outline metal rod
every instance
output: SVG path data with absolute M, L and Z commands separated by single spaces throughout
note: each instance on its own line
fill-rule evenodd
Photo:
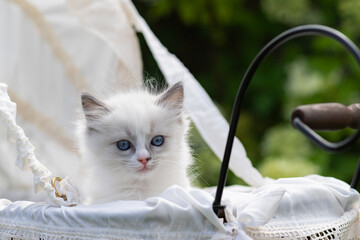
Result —
M 357 163 L 356 169 L 353 176 L 351 184 L 351 188 L 356 189 L 357 189 L 360 177 L 360 157 Z
M 302 121 L 299 117 L 295 117 L 292 122 L 293 126 L 301 132 L 309 139 L 319 147 L 329 152 L 337 152 L 342 151 L 356 143 L 360 136 L 360 124 L 358 127 L 356 132 L 350 136 L 343 140 L 335 143 L 327 141 L 318 134 L 308 126 L 304 123 Z
M 213 205 L 214 212 L 218 215 L 218 212 L 226 206 L 221 206 L 221 201 L 222 195 L 226 181 L 230 157 L 238 121 L 240 116 L 241 108 L 244 96 L 250 82 L 260 64 L 265 58 L 269 54 L 278 47 L 291 39 L 308 35 L 320 35 L 332 38 L 343 45 L 352 55 L 356 60 L 359 66 L 360 64 L 360 52 L 354 43 L 339 31 L 322 25 L 304 25 L 287 30 L 276 37 L 263 48 L 254 59 L 247 70 L 243 78 L 237 93 L 233 108 L 228 136 L 221 168 L 215 198 Z M 356 134 L 360 133 L 358 128 Z

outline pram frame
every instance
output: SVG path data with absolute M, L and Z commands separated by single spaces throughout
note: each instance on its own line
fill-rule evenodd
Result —
M 216 215 L 220 218 L 225 218 L 224 211 L 225 206 L 221 205 L 222 194 L 225 186 L 232 147 L 240 115 L 242 105 L 245 93 L 256 71 L 261 63 L 270 53 L 283 44 L 292 39 L 304 36 L 313 35 L 318 35 L 328 37 L 334 39 L 346 48 L 355 59 L 358 65 L 360 66 L 360 51 L 354 43 L 342 33 L 332 28 L 326 26 L 313 24 L 315 25 L 305 25 L 292 28 L 278 35 L 272 40 L 257 54 L 244 75 L 238 90 L 235 100 L 232 112 L 230 126 L 222 163 L 219 176 L 215 198 L 213 205 L 213 209 Z M 343 140 L 335 143 L 327 141 L 305 124 L 299 117 L 294 117 L 292 121 L 293 126 L 304 134 L 308 138 L 318 146 L 326 151 L 335 152 L 343 150 L 354 144 L 360 138 L 360 123 L 355 133 Z M 359 161 L 352 182 L 351 187 L 356 187 L 359 180 L 359 174 L 360 170 Z

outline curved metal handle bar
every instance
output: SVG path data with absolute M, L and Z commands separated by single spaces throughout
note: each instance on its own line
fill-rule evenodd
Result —
M 360 135 L 360 124 L 358 127 L 356 132 L 342 141 L 334 143 L 326 140 L 319 135 L 313 130 L 303 122 L 301 120 L 299 117 L 297 117 L 293 119 L 292 123 L 294 127 L 300 131 L 309 139 L 318 146 L 323 149 L 330 152 L 336 152 L 341 151 L 353 144 L 359 139 Z
M 353 42 L 340 32 L 332 28 L 320 25 L 304 25 L 287 30 L 276 37 L 265 46 L 257 55 L 247 70 L 243 78 L 237 93 L 232 113 L 229 131 L 219 178 L 215 198 L 213 205 L 213 210 L 218 216 L 223 212 L 224 206 L 221 205 L 221 199 L 226 180 L 229 162 L 234 139 L 239 118 L 244 95 L 252 78 L 263 59 L 279 46 L 288 41 L 294 38 L 309 35 L 320 35 L 332 38 L 343 45 L 351 54 L 356 60 L 360 67 L 360 54 L 359 50 Z M 360 127 L 354 135 L 359 136 Z

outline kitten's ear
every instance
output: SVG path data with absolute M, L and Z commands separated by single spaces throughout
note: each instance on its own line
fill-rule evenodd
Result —
M 82 93 L 81 96 L 81 100 L 83 109 L 86 119 L 91 120 L 95 120 L 106 114 L 110 112 L 110 110 L 104 103 L 93 96 L 87 93 Z
M 182 109 L 183 105 L 184 97 L 184 90 L 182 82 L 178 82 L 162 94 L 158 100 L 157 99 L 157 104 L 158 104 L 162 106 L 167 107 L 170 109 L 178 109 L 178 110 Z

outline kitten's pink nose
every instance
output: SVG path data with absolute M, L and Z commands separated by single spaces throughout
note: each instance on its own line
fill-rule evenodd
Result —
M 138 158 L 138 161 L 144 166 L 146 166 L 149 160 L 151 160 L 151 157 L 145 157 L 141 158 Z

